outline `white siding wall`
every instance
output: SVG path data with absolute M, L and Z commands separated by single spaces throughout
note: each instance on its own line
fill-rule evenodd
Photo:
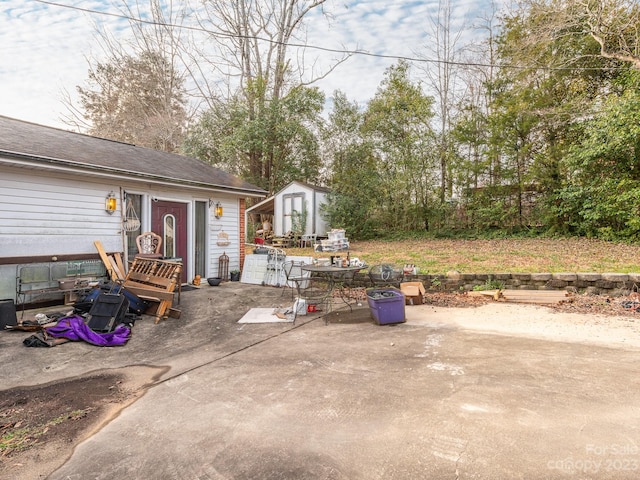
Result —
M 274 202 L 274 232 L 278 237 L 286 234 L 284 222 L 284 196 L 292 194 L 304 193 L 307 211 L 308 212 L 306 229 L 308 234 L 310 232 L 311 210 L 313 190 L 305 186 L 293 183 L 277 193 Z
M 283 236 L 283 207 L 284 209 L 283 200 L 283 193 L 279 193 L 275 195 L 274 202 L 273 230 L 273 231 L 276 236 Z
M 49 174 L 44 176 L 35 171 L 30 175 L 3 167 L 0 179 L 0 257 L 95 253 L 94 240 L 100 239 L 107 251 L 122 251 L 122 237 L 120 233 L 121 207 L 118 185 L 88 181 L 71 180 L 60 175 Z M 104 210 L 105 198 L 111 190 L 118 196 L 118 210 L 110 215 Z
M 245 241 L 240 238 L 239 231 L 239 200 L 235 197 L 212 196 L 215 201 L 220 201 L 223 207 L 223 216 L 219 219 L 215 219 L 215 207 L 209 209 L 209 252 L 207 277 L 216 277 L 220 274 L 218 270 L 219 264 L 219 257 L 225 253 L 229 258 L 229 271 L 239 268 L 240 263 L 239 252 L 240 243 Z M 219 239 L 219 234 L 222 232 L 228 234 L 229 245 L 218 245 Z
M 222 202 L 224 213 L 221 219 L 215 219 L 214 208 L 210 207 L 207 222 L 207 276 L 216 276 L 218 272 L 218 258 L 224 252 L 230 257 L 229 270 L 238 269 L 240 240 L 239 200 L 237 196 L 225 195 L 205 190 L 168 187 L 130 182 L 103 183 L 62 174 L 47 174 L 34 170 L 27 173 L 22 169 L 3 167 L 0 173 L 0 257 L 47 256 L 78 254 L 97 254 L 93 241 L 100 240 L 106 251 L 125 251 L 121 225 L 122 215 L 120 189 L 143 196 L 143 229 L 149 229 L 150 202 L 152 198 L 188 203 L 188 227 L 191 243 L 189 247 L 189 265 L 185 265 L 190 282 L 193 276 L 195 225 L 193 202 L 213 200 Z M 0 269 L 0 298 L 12 298 L 15 291 L 15 266 L 7 265 Z M 105 198 L 111 190 L 117 195 L 117 211 L 111 215 L 104 211 Z M 222 230 L 229 235 L 230 245 L 218 246 L 218 235 Z
M 324 192 L 316 192 L 315 211 L 315 233 L 319 236 L 327 236 L 328 227 L 326 222 L 323 218 L 321 214 L 321 205 L 325 204 L 327 200 L 327 194 Z
M 284 222 L 284 196 L 292 194 L 304 193 L 305 197 L 307 216 L 307 224 L 305 230 L 306 235 L 314 233 L 314 226 L 313 222 L 315 221 L 315 233 L 320 236 L 326 236 L 328 229 L 326 223 L 322 218 L 320 214 L 320 204 L 326 202 L 326 193 L 316 191 L 303 185 L 293 183 L 276 194 L 274 200 L 274 232 L 278 237 L 286 234 Z

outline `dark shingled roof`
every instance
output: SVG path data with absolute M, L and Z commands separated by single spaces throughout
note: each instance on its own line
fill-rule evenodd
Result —
M 208 188 L 223 189 L 252 196 L 263 196 L 268 192 L 195 158 L 150 149 L 31 123 L 6 117 L 0 115 L 0 155 L 43 165 L 61 165 L 82 170 L 117 174 L 136 179 L 150 180 Z

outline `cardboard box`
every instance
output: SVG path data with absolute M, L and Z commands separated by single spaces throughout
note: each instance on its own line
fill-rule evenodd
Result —
M 426 292 L 425 288 L 422 282 L 416 281 L 412 282 L 401 282 L 400 287 L 401 292 L 405 295 L 405 305 L 416 305 L 424 303 L 424 296 Z

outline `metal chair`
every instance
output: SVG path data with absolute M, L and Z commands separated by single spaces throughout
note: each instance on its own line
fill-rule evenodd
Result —
M 352 291 L 356 273 L 358 273 L 354 270 L 346 270 L 339 275 L 333 277 L 334 286 L 333 287 L 342 301 L 349 307 L 350 311 L 354 311 L 352 309 L 351 300 L 353 296 Z
M 267 263 L 265 277 L 262 283 L 264 285 L 273 285 L 277 287 L 281 287 L 281 279 L 283 263 L 286 257 L 286 253 L 281 249 L 268 246 L 264 246 L 268 248 L 267 259 Z
M 291 292 L 292 300 L 294 297 L 294 288 L 297 292 L 301 286 L 303 288 L 307 285 L 299 285 L 302 283 L 307 281 L 309 277 L 308 272 L 303 272 L 302 267 L 306 264 L 302 261 L 296 261 L 290 260 L 284 262 L 282 266 L 286 279 L 283 288 L 282 294 L 284 294 L 285 287 L 291 288 Z
M 373 286 L 394 286 L 399 288 L 404 276 L 404 268 L 389 264 L 380 264 L 371 266 L 368 273 L 371 282 Z
M 328 324 L 328 318 L 327 314 L 331 311 L 333 295 L 333 284 L 331 280 L 324 276 L 311 276 L 304 282 L 297 282 L 297 288 L 298 298 L 303 300 L 307 307 L 314 306 L 314 311 L 322 312 L 325 317 L 325 323 Z M 294 324 L 298 313 L 297 308 L 294 308 Z
M 317 235 L 315 234 L 306 234 L 301 236 L 300 243 L 300 247 L 302 248 L 309 247 L 313 247 L 316 241 Z

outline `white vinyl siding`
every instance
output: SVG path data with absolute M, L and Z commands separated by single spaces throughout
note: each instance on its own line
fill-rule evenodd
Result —
M 326 223 L 322 218 L 320 214 L 320 204 L 326 202 L 326 193 L 315 190 L 312 188 L 297 182 L 293 182 L 286 187 L 274 196 L 274 232 L 276 236 L 284 236 L 291 228 L 291 209 L 302 211 L 303 207 L 301 202 L 304 201 L 304 210 L 307 212 L 305 234 L 310 234 L 314 233 L 320 236 L 325 236 L 327 229 Z
M 120 190 L 117 186 L 87 181 L 73 180 L 52 175 L 43 176 L 38 174 L 28 175 L 4 169 L 0 178 L 0 256 L 31 256 L 57 254 L 95 253 L 94 240 L 100 239 L 107 251 L 122 251 L 122 240 L 120 232 L 121 212 Z M 104 208 L 106 195 L 112 190 L 117 196 L 117 211 L 112 214 L 107 213 Z
M 239 247 L 240 243 L 245 241 L 239 237 L 239 200 L 234 197 L 226 197 L 216 196 L 214 201 L 220 201 L 223 208 L 223 215 L 220 219 L 215 218 L 215 204 L 209 208 L 209 242 L 210 248 L 209 252 L 208 270 L 205 274 L 209 277 L 218 277 L 218 272 L 219 258 L 222 254 L 226 254 L 229 258 L 229 271 L 239 268 Z M 228 236 L 229 245 L 219 245 L 220 233 L 224 232 Z
M 315 222 L 315 226 L 314 231 L 308 233 L 314 233 L 320 236 L 326 236 L 329 229 L 327 223 L 324 219 L 321 212 L 321 206 L 327 202 L 327 194 L 323 192 L 316 191 L 314 204 L 315 212 L 313 219 Z
M 224 252 L 230 257 L 229 270 L 239 269 L 239 247 L 240 243 L 239 202 L 238 196 L 216 193 L 203 189 L 186 189 L 180 186 L 157 186 L 126 180 L 110 184 L 106 181 L 96 181 L 90 177 L 63 173 L 49 173 L 36 169 L 23 169 L 0 166 L 0 257 L 38 257 L 83 254 L 98 255 L 93 241 L 99 240 L 107 252 L 126 252 L 125 237 L 122 227 L 122 214 L 121 191 L 141 196 L 142 206 L 137 214 L 143 223 L 142 230 L 150 229 L 150 209 L 154 199 L 186 203 L 188 220 L 188 265 L 184 265 L 187 280 L 191 281 L 195 273 L 208 276 L 216 276 L 218 269 L 218 259 Z M 195 272 L 194 262 L 195 216 L 195 201 L 208 203 L 210 197 L 220 201 L 225 211 L 220 219 L 215 219 L 213 207 L 208 209 L 206 221 L 206 272 Z M 0 298 L 12 298 L 15 294 L 16 265 L 0 265 Z M 117 196 L 117 210 L 111 215 L 104 210 L 105 199 L 111 190 Z M 229 244 L 224 246 L 218 245 L 218 235 L 222 230 L 228 235 Z

